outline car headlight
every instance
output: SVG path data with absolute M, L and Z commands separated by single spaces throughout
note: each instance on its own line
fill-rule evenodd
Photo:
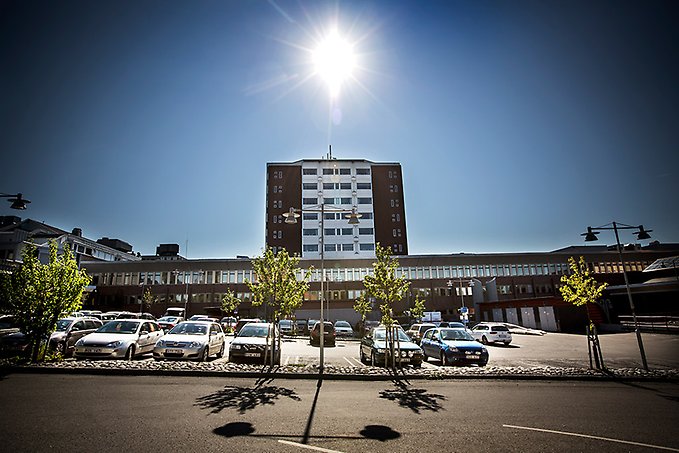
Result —
M 122 341 L 118 340 L 107 344 L 106 347 L 115 348 L 121 345 L 122 343 Z
M 382 348 L 377 348 L 376 350 L 378 354 L 384 354 L 386 350 Z
M 241 349 L 241 345 L 237 344 L 232 344 L 230 347 L 230 349 L 237 350 Z
M 187 346 L 190 348 L 198 348 L 202 346 L 202 343 L 200 342 L 193 341 Z
M 453 346 L 449 346 L 447 349 L 446 347 L 447 351 L 452 352 L 458 352 L 458 349 L 457 348 Z
M 163 347 L 165 346 L 165 342 L 164 340 L 160 340 L 154 345 L 157 347 Z
M 75 346 L 81 346 L 85 343 L 84 342 L 82 338 L 80 339 L 76 342 Z

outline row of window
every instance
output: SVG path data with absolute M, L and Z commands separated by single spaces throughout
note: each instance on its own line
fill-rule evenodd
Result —
M 351 168 L 326 168 L 322 169 L 322 175 L 351 175 Z M 371 169 L 369 168 L 355 168 L 355 175 L 371 175 Z M 304 175 L 317 175 L 318 173 L 317 168 L 303 168 L 302 173 Z
M 570 273 L 567 263 L 550 263 L 548 264 L 505 264 L 483 265 L 436 266 L 400 267 L 396 269 L 396 276 L 414 280 L 442 279 L 515 276 L 561 275 Z M 184 271 L 128 273 L 105 273 L 92 275 L 97 281 L 93 284 L 123 286 L 127 285 L 156 284 L 243 283 L 247 280 L 253 281 L 255 273 L 251 270 L 231 270 L 229 271 Z M 362 281 L 366 275 L 372 275 L 373 267 L 367 268 L 338 268 L 326 269 L 326 279 L 333 281 Z M 616 263 L 596 263 L 595 268 L 607 270 L 606 273 L 620 273 L 623 269 Z M 650 263 L 642 262 L 631 262 L 625 264 L 628 271 L 640 271 Z M 320 270 L 315 268 L 312 272 L 312 281 L 320 281 Z M 374 244 L 362 244 L 368 249 Z M 298 278 L 302 277 L 302 269 L 298 273 Z M 458 282 L 453 281 L 455 287 Z
M 346 182 L 344 183 L 322 183 L 322 190 L 352 190 L 352 182 Z M 302 190 L 319 190 L 319 184 L 315 182 L 313 183 L 308 183 L 304 182 L 306 183 L 302 183 Z M 356 183 L 355 190 L 372 190 L 372 183 Z

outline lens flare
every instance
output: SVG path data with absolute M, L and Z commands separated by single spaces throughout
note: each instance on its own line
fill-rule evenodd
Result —
M 335 30 L 319 45 L 313 53 L 313 60 L 316 73 L 325 81 L 328 86 L 331 97 L 338 97 L 343 82 L 347 79 L 351 77 L 355 64 L 355 57 L 353 51 L 353 46 L 341 38 Z

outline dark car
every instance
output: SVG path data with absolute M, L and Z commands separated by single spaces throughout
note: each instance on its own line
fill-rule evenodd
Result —
M 489 357 L 488 351 L 485 346 L 476 341 L 468 331 L 458 328 L 437 328 L 426 331 L 421 340 L 420 345 L 424 353 L 424 362 L 428 357 L 432 357 L 441 361 L 442 365 L 473 364 L 484 366 L 488 363 Z
M 387 333 L 385 326 L 380 326 L 373 329 L 361 340 L 360 351 L 360 358 L 362 363 L 368 363 L 374 366 L 385 366 L 386 351 L 388 347 L 386 335 Z M 395 343 L 397 361 L 401 364 L 410 364 L 416 367 L 421 367 L 423 359 L 422 349 L 410 339 L 403 329 L 399 327 L 394 330 L 396 334 Z
M 309 334 L 307 321 L 306 319 L 298 319 L 295 321 L 296 331 L 297 335 L 307 335 Z
M 22 356 L 30 353 L 30 340 L 27 335 L 20 331 L 6 334 L 0 337 L 0 355 L 5 356 Z
M 234 335 L 238 335 L 243 326 L 249 323 L 260 323 L 263 321 L 258 318 L 245 318 L 238 320 L 234 328 Z
M 331 322 L 325 321 L 323 324 L 323 340 L 324 346 L 335 346 L 335 339 L 336 335 L 334 327 Z M 310 341 L 311 345 L 320 345 L 320 331 L 321 323 L 322 322 L 318 321 L 311 330 L 310 335 Z

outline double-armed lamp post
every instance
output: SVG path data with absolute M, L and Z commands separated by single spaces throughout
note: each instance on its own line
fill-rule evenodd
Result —
M 321 204 L 316 207 L 299 209 L 290 206 L 289 212 L 283 214 L 286 224 L 296 224 L 301 213 L 320 213 L 320 230 L 321 228 L 320 241 L 321 277 L 320 288 L 320 359 L 320 364 L 319 371 L 322 375 L 324 367 L 324 285 L 325 281 L 324 258 L 324 251 L 325 247 L 324 240 L 324 222 L 326 213 L 333 213 L 348 214 L 344 217 L 348 218 L 348 224 L 353 225 L 358 225 L 361 214 L 358 213 L 356 207 L 348 210 L 329 205 Z
M 0 198 L 8 198 L 8 201 L 12 203 L 10 207 L 12 209 L 20 210 L 24 210 L 27 208 L 27 204 L 31 203 L 31 201 L 23 198 L 23 193 L 11 194 L 0 193 Z
M 587 232 L 581 234 L 586 242 L 599 240 L 596 235 L 602 230 L 613 230 L 615 234 L 617 251 L 624 278 L 629 304 L 633 320 L 643 366 L 646 371 L 649 370 L 637 319 L 629 282 L 623 259 L 622 248 L 620 242 L 618 230 L 624 230 L 631 229 L 636 230 L 637 240 L 643 240 L 650 239 L 649 233 L 653 230 L 645 230 L 643 225 L 633 226 L 614 222 L 597 228 L 588 227 Z

